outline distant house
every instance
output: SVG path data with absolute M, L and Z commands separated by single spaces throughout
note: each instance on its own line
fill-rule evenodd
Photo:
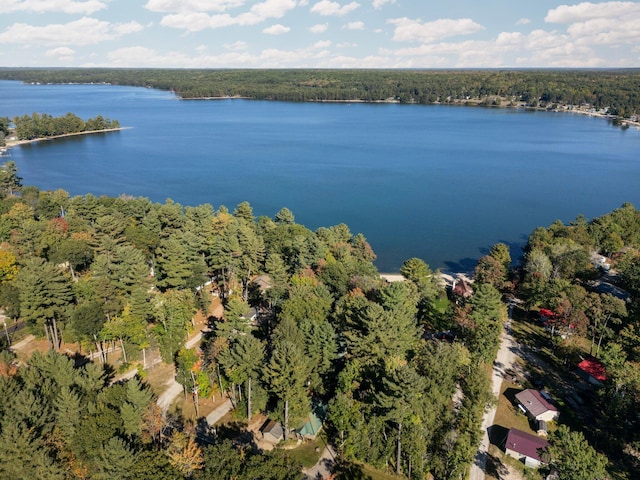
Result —
M 531 434 L 512 428 L 509 432 L 505 446 L 505 453 L 510 456 L 524 462 L 527 467 L 538 468 L 542 463 L 546 463 L 543 459 L 542 453 L 548 445 L 548 441 Z
M 258 311 L 255 307 L 251 307 L 249 311 L 242 315 L 241 318 L 248 321 L 253 324 L 255 323 L 258 316 Z
M 252 280 L 252 283 L 256 284 L 262 293 L 273 287 L 272 286 L 271 280 L 268 275 L 259 275 Z
M 603 364 L 598 360 L 594 358 L 589 358 L 581 361 L 577 366 L 579 375 L 594 385 L 603 385 L 607 378 L 606 370 Z
M 452 289 L 452 293 L 457 296 L 464 298 L 468 298 L 473 294 L 473 290 L 469 283 L 464 280 L 464 278 L 458 278 L 453 281 Z
M 529 416 L 532 420 L 539 421 L 541 420 L 547 422 L 557 420 L 559 416 L 559 410 L 551 403 L 550 398 L 545 392 L 541 392 L 533 389 L 526 389 L 515 395 L 516 400 L 520 409 Z
M 278 422 L 274 420 L 270 420 L 265 423 L 261 429 L 262 436 L 264 440 L 275 444 L 283 440 L 284 436 L 284 431 L 282 425 Z
M 553 335 L 558 335 L 564 338 L 573 333 L 575 326 L 567 321 L 567 320 L 553 311 L 542 307 L 539 311 L 539 321 L 543 323 L 545 330 L 549 332 Z
M 608 282 L 600 280 L 592 281 L 588 285 L 591 290 L 597 293 L 604 294 L 609 294 L 626 302 L 631 302 L 631 295 L 627 291 Z
M 541 308 L 539 311 L 539 320 L 543 323 L 545 323 L 556 318 L 557 314 L 551 310 L 545 308 Z

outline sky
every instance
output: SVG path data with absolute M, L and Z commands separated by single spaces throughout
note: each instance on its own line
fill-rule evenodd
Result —
M 576 2 L 539 0 L 0 0 L 0 67 L 132 67 L 187 68 L 439 68 L 640 67 L 640 1 L 606 1 Z

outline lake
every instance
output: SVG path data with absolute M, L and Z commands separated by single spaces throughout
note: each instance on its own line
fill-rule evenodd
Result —
M 62 188 L 73 194 L 144 196 L 161 203 L 168 198 L 187 206 L 207 203 L 232 209 L 240 202 L 249 201 L 256 215 L 274 216 L 283 206 L 293 211 L 297 221 L 311 229 L 345 222 L 354 233 L 363 232 L 378 256 L 377 265 L 381 272 L 395 272 L 407 258 L 420 257 L 433 267 L 449 271 L 469 271 L 494 243 L 503 242 L 511 246 L 513 258 L 518 257 L 529 233 L 537 226 L 546 226 L 558 219 L 567 222 L 582 214 L 591 219 L 629 202 L 640 206 L 640 130 L 623 130 L 600 118 L 564 113 L 526 112 L 521 110 L 386 104 L 326 104 L 231 100 L 180 100 L 167 92 L 141 88 L 100 85 L 28 85 L 0 80 L 0 116 L 12 117 L 37 112 L 59 116 L 71 111 L 84 119 L 102 114 L 132 128 L 118 132 L 47 141 L 13 148 L 2 161 L 15 160 L 24 184 L 46 189 Z

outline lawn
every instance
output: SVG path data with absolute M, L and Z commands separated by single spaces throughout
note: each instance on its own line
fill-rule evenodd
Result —
M 536 433 L 530 427 L 528 418 L 514 404 L 514 396 L 522 390 L 521 386 L 507 381 L 503 381 L 501 387 L 496 414 L 494 420 L 494 425 L 498 425 L 507 429 L 514 428 L 530 433 Z
M 288 451 L 288 453 L 293 460 L 300 462 L 305 469 L 313 467 L 317 462 L 325 446 L 325 439 L 319 436 L 314 440 L 307 440 L 297 447 Z

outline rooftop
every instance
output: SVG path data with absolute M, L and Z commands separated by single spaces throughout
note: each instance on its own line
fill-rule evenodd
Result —
M 515 396 L 518 401 L 527 409 L 529 413 L 535 417 L 548 411 L 552 411 L 556 412 L 559 410 L 545 398 L 539 391 L 532 389 L 527 389 L 522 391 Z
M 543 461 L 539 450 L 544 449 L 548 446 L 548 442 L 545 440 L 534 435 L 512 428 L 509 432 L 505 446 L 505 448 L 539 461 Z
M 593 358 L 583 360 L 576 366 L 581 370 L 588 374 L 597 380 L 601 382 L 605 382 L 607 378 L 606 370 L 603 364 L 598 360 Z

